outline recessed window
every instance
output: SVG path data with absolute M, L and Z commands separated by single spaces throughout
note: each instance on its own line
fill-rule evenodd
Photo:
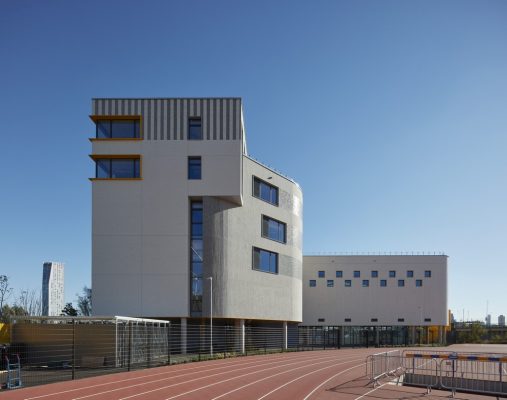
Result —
M 371 318 L 371 322 L 378 322 L 378 319 L 376 318 Z
M 390 272 L 389 270 L 389 277 L 391 278 L 395 278 L 396 276 L 396 272 L 395 270 L 391 270 Z
M 96 138 L 101 139 L 136 139 L 140 138 L 139 120 L 132 120 L 123 119 L 119 120 L 96 120 Z
M 424 322 L 431 322 L 432 321 L 431 318 L 426 318 L 425 317 Z
M 406 320 L 403 318 L 398 318 L 398 322 L 403 322 Z
M 343 271 L 336 271 L 336 277 L 338 278 L 342 278 L 343 276 Z
M 360 278 L 360 271 L 354 271 L 353 273 L 353 277 L 356 278 Z
M 262 236 L 269 239 L 284 243 L 286 243 L 286 224 L 272 218 L 262 215 Z
M 278 188 L 254 176 L 253 181 L 253 196 L 272 204 L 278 206 Z
M 318 322 L 325 322 L 325 318 L 318 318 Z
M 432 271 L 430 270 L 426 270 L 424 274 L 425 278 L 430 278 L 432 275 Z
M 346 318 L 345 317 L 344 322 L 351 322 L 351 318 Z
M 374 278 L 378 278 L 378 272 L 377 270 L 373 270 L 372 272 L 371 270 L 371 277 Z
M 412 270 L 408 270 L 407 273 L 407 278 L 413 278 L 414 274 L 414 271 Z
M 253 250 L 253 269 L 264 272 L 274 273 L 274 274 L 278 273 L 278 254 L 270 251 L 254 247 Z
M 197 118 L 193 117 L 194 118 L 189 118 L 188 129 L 188 140 L 201 140 L 203 139 L 202 132 L 202 123 L 201 118 Z
M 350 287 L 352 286 L 351 284 L 351 280 L 345 280 L 344 282 L 344 286 L 346 287 Z
M 321 278 L 325 278 L 325 271 L 318 271 L 318 277 Z
M 309 280 L 309 287 L 316 287 L 316 280 Z
M 95 158 L 96 166 L 96 178 L 103 179 L 125 179 L 140 178 L 140 158 Z
M 398 282 L 398 287 L 404 287 L 405 285 L 405 281 L 403 279 L 399 279 Z
M 188 157 L 188 179 L 191 180 L 200 180 L 202 176 L 202 166 L 201 157 Z
M 380 282 L 380 286 L 382 287 L 386 287 L 387 285 L 387 280 L 383 279 L 381 279 Z
M 327 287 L 334 287 L 334 280 L 327 280 Z
M 416 282 L 416 287 L 422 287 L 423 285 L 423 281 L 421 279 L 417 279 Z
M 369 280 L 363 280 L 362 283 L 362 287 L 369 287 Z

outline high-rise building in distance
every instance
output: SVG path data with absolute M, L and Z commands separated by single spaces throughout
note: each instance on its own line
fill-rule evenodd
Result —
M 47 316 L 60 316 L 65 305 L 64 300 L 64 264 L 57 262 L 45 262 L 43 265 L 42 294 L 42 315 Z

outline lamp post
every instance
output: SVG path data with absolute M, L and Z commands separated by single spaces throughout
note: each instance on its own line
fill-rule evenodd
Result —
M 213 282 L 212 277 L 207 277 L 206 279 L 210 280 L 210 355 L 213 356 Z

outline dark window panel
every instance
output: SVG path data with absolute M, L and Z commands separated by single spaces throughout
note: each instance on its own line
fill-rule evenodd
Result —
M 188 179 L 191 180 L 200 180 L 202 176 L 202 170 L 201 157 L 189 157 L 188 160 Z
M 202 123 L 201 118 L 191 118 L 189 119 L 188 132 L 188 140 L 201 140 L 203 139 L 202 132 Z

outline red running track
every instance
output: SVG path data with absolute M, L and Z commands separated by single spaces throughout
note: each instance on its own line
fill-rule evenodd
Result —
M 359 378 L 365 374 L 365 359 L 367 355 L 375 353 L 379 349 L 345 349 L 251 356 L 178 365 L 128 372 L 34 387 L 2 392 L 0 399 L 49 400 L 99 400 L 122 400 L 131 399 L 135 400 L 206 399 L 242 400 L 281 399 L 300 400 L 326 398 L 326 390 Z M 368 386 L 363 386 L 359 393 L 334 393 L 333 398 L 341 400 L 349 399 L 353 400 L 372 389 Z

